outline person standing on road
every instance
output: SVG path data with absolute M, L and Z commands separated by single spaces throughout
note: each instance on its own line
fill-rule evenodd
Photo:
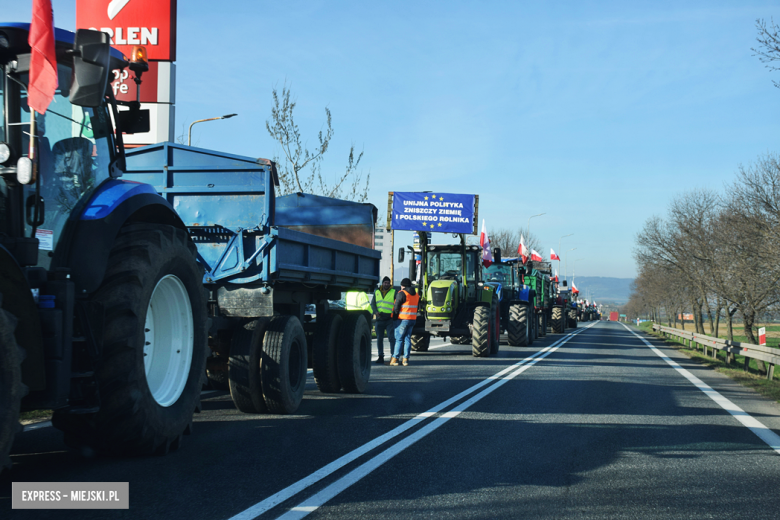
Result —
M 371 306 L 365 291 L 348 291 L 345 300 L 346 306 L 346 310 L 370 310 Z
M 402 362 L 402 366 L 407 366 L 411 350 L 411 337 L 417 316 L 417 310 L 420 297 L 411 286 L 411 282 L 409 278 L 404 278 L 401 282 L 402 290 L 398 292 L 393 309 L 392 317 L 396 319 L 395 326 L 395 336 L 396 340 L 395 345 L 390 363 L 391 366 L 398 366 L 398 359 L 402 353 L 402 345 L 404 348 Z
M 384 350 L 383 346 L 385 333 L 387 334 L 389 350 L 392 356 L 395 343 L 394 327 L 394 322 L 391 317 L 393 312 L 393 306 L 395 298 L 395 291 L 392 287 L 390 278 L 385 276 L 382 281 L 380 288 L 376 290 L 371 305 L 373 316 L 376 321 L 375 328 L 377 343 L 378 359 L 377 357 L 376 364 L 384 364 Z

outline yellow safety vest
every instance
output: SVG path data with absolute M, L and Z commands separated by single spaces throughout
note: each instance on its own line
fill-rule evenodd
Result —
M 376 290 L 374 296 L 374 301 L 377 307 L 378 313 L 382 313 L 391 314 L 393 310 L 394 303 L 395 297 L 395 290 L 391 288 L 383 298 L 380 288 Z
M 367 296 L 365 292 L 359 291 L 352 291 L 347 293 L 346 298 L 346 310 L 366 310 L 370 309 L 370 303 Z

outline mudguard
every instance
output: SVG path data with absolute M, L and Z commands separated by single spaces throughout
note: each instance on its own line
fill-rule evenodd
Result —
M 75 211 L 65 226 L 64 236 L 57 248 L 51 267 L 70 267 L 77 295 L 89 294 L 98 289 L 105 275 L 109 254 L 119 230 L 128 222 L 141 222 L 167 224 L 186 230 L 185 225 L 168 202 L 150 185 L 129 181 L 110 179 L 102 184 L 83 207 Z

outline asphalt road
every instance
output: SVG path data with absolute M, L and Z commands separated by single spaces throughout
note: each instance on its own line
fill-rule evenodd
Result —
M 780 406 L 697 364 L 620 324 L 601 322 L 584 324 L 572 334 L 550 335 L 525 348 L 502 345 L 498 357 L 473 359 L 469 347 L 434 341 L 428 353 L 413 353 L 409 367 L 373 366 L 369 391 L 364 395 L 320 394 L 311 380 L 301 407 L 295 416 L 246 415 L 235 410 L 226 392 L 205 392 L 203 413 L 196 416 L 194 432 L 177 452 L 161 457 L 127 459 L 91 457 L 67 449 L 55 429 L 42 426 L 19 435 L 12 454 L 14 468 L 0 480 L 0 516 L 12 518 L 189 518 L 194 519 L 307 518 L 778 518 L 780 508 Z M 10 510 L 11 482 L 130 482 L 130 510 Z

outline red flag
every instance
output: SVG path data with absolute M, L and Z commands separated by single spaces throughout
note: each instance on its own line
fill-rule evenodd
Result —
M 551 249 L 550 256 L 550 260 L 556 260 L 560 261 L 560 257 L 556 254 L 552 248 Z
M 559 281 L 558 277 L 557 268 L 555 271 L 555 275 L 553 280 L 552 281 L 556 283 L 560 282 Z
M 483 250 L 482 257 L 484 267 L 489 267 L 493 263 L 493 259 L 489 239 L 486 228 L 484 218 L 483 223 L 480 239 L 480 245 Z
M 531 250 L 531 258 L 533 261 L 537 261 L 540 262 L 543 260 L 540 254 L 535 251 L 536 250 Z
M 579 294 L 579 291 L 573 281 L 572 284 L 572 293 L 575 294 Z
M 55 41 L 51 0 L 33 0 L 32 14 L 33 14 L 28 37 L 28 42 L 31 48 L 31 54 L 29 74 L 28 97 L 28 106 L 39 113 L 45 113 L 54 96 L 58 84 L 57 75 L 57 67 L 55 49 Z
M 521 238 L 519 247 L 518 248 L 518 255 L 520 255 L 523 264 L 527 263 L 529 253 L 527 247 L 525 246 L 524 239 L 523 235 L 521 233 Z

